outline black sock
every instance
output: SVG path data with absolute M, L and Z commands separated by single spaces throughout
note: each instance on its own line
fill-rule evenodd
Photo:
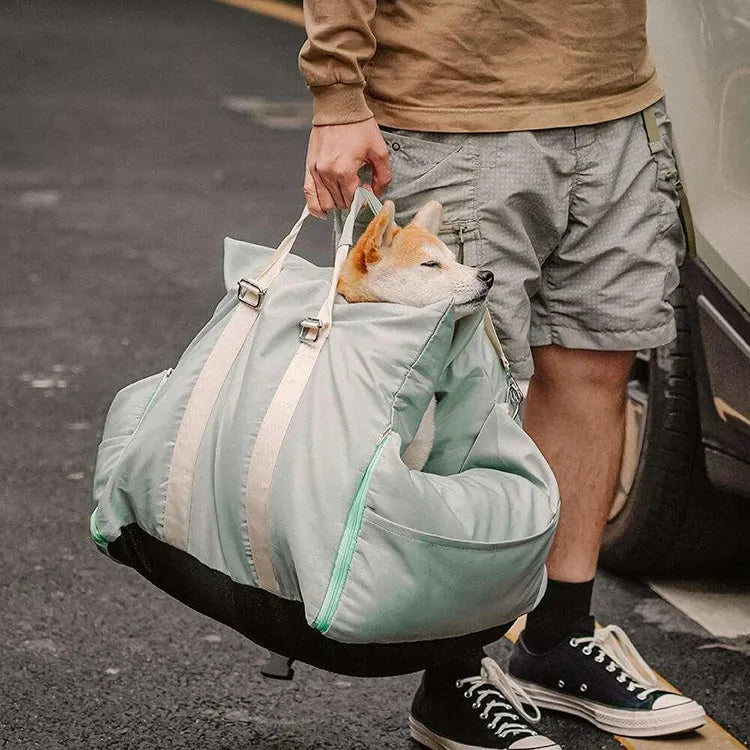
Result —
M 449 683 L 453 684 L 456 680 L 480 675 L 481 661 L 487 654 L 480 648 L 462 655 L 454 661 L 439 666 L 427 668 L 424 674 L 424 683 L 427 690 L 434 686 L 438 687 Z
M 580 583 L 561 582 L 550 579 L 544 596 L 537 608 L 528 615 L 522 641 L 531 652 L 539 653 L 550 650 L 572 633 L 583 632 L 593 632 L 594 622 L 590 614 L 590 608 L 594 579 Z

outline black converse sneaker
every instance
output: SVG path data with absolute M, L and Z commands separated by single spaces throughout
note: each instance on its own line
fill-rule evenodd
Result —
M 481 660 L 481 674 L 457 679 L 432 679 L 426 674 L 415 696 L 409 721 L 412 739 L 433 750 L 562 750 L 558 744 L 536 733 L 526 722 L 536 723 L 540 717 L 539 711 L 522 689 L 490 658 L 486 657 Z M 527 711 L 522 704 L 527 704 L 532 711 Z
M 581 625 L 581 630 L 548 651 L 538 654 L 531 653 L 524 644 L 522 635 L 512 653 L 508 671 L 540 707 L 573 714 L 589 721 L 598 727 L 614 734 L 636 737 L 653 737 L 684 732 L 698 728 L 705 723 L 705 711 L 699 704 L 689 698 L 660 688 L 655 674 L 640 655 L 622 629 L 614 625 L 594 629 L 593 618 L 588 617 Z

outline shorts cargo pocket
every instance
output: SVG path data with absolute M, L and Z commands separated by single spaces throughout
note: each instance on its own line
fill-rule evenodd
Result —
M 669 154 L 660 153 L 656 155 L 657 159 L 657 180 L 656 189 L 658 194 L 659 208 L 659 226 L 663 232 L 680 223 L 679 214 L 679 199 L 677 188 L 679 177 L 674 157 Z
M 437 200 L 443 207 L 444 222 L 449 223 L 476 219 L 476 196 L 478 184 L 479 156 L 469 137 L 463 134 L 421 133 L 382 129 L 382 134 L 388 148 L 389 160 L 393 175 L 393 179 L 381 198 L 393 200 L 396 207 L 396 220 L 402 226 L 408 224 L 418 209 L 429 200 Z
M 681 265 L 685 257 L 686 243 L 679 212 L 680 200 L 678 189 L 680 182 L 679 172 L 673 147 L 671 123 L 666 107 L 665 100 L 661 99 L 652 106 L 661 138 L 662 148 L 653 155 L 657 165 L 656 189 L 659 203 L 659 240 L 668 269 L 665 280 L 664 293 L 666 299 L 678 285 L 679 275 L 676 266 Z
M 474 267 L 480 266 L 484 261 L 482 247 L 482 240 L 478 223 L 473 220 L 464 221 L 444 222 L 438 234 L 439 239 L 452 251 L 459 262 Z
M 671 121 L 667 113 L 664 98 L 652 105 L 653 112 L 659 131 L 661 147 L 652 153 L 652 157 L 656 165 L 656 173 L 655 186 L 658 199 L 660 227 L 663 232 L 673 225 L 679 223 L 679 199 L 676 187 L 679 179 L 677 166 L 673 148 L 672 139 Z

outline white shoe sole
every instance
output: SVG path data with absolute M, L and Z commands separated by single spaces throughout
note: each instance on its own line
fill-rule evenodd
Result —
M 612 734 L 634 737 L 655 737 L 681 733 L 697 729 L 705 724 L 706 716 L 704 709 L 692 700 L 683 704 L 652 710 L 637 710 L 617 709 L 598 703 L 566 694 L 515 678 L 514 678 L 527 692 L 534 702 L 541 708 L 568 713 L 587 720 L 599 728 Z
M 439 736 L 411 716 L 409 718 L 410 734 L 413 739 L 431 750 L 487 750 L 486 747 L 465 744 Z M 562 750 L 560 746 L 548 739 L 549 745 L 541 745 L 530 750 Z M 540 737 L 540 741 L 547 738 Z

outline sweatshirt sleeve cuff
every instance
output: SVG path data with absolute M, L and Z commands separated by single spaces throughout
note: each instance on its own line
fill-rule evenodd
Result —
M 363 93 L 364 83 L 336 83 L 332 84 L 310 87 L 314 100 L 312 125 L 317 126 L 353 123 L 363 121 L 370 118 L 374 115 L 367 106 Z

